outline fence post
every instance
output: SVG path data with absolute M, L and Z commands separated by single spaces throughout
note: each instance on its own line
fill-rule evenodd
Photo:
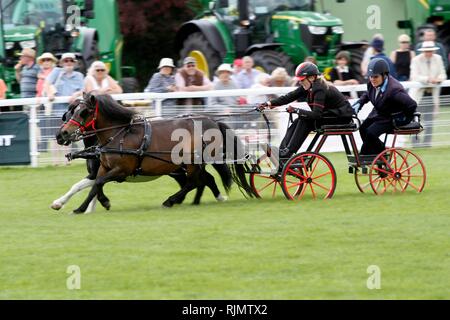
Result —
M 30 105 L 29 114 L 29 121 L 30 143 L 30 150 L 31 166 L 33 167 L 37 167 L 38 165 L 38 157 L 39 153 L 38 151 L 37 136 L 36 131 L 37 133 L 37 123 L 39 122 L 37 118 L 37 105 Z
M 155 99 L 155 110 L 156 116 L 160 117 L 162 114 L 161 110 L 162 106 L 162 99 Z

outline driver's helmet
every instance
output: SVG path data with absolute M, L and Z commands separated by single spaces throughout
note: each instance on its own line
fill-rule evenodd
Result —
M 389 66 L 387 62 L 384 59 L 380 58 L 375 58 L 370 61 L 368 68 L 367 76 L 369 76 L 389 74 Z
M 299 64 L 297 68 L 296 67 L 295 75 L 296 79 L 300 81 L 304 80 L 306 77 L 314 75 L 319 75 L 320 73 L 318 68 L 314 63 L 308 62 L 304 62 L 300 64 Z

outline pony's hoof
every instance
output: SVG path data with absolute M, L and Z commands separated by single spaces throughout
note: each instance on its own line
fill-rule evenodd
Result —
M 173 204 L 167 201 L 163 203 L 161 207 L 164 209 L 168 209 L 174 206 L 173 205 Z
M 219 202 L 224 202 L 228 200 L 228 197 L 226 196 L 222 196 L 220 193 L 219 196 L 216 197 L 216 200 Z
M 107 203 L 102 203 L 102 205 L 105 209 L 109 211 L 111 207 L 111 205 L 109 201 L 105 202 Z
M 57 202 L 53 202 L 51 206 L 49 207 L 52 209 L 56 210 L 60 210 L 63 206 L 62 204 Z
M 79 209 L 75 209 L 77 210 L 73 210 L 70 214 L 71 215 L 78 215 L 83 214 L 86 212 Z

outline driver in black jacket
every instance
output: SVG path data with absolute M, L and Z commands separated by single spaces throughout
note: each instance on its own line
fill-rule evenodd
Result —
M 300 85 L 297 89 L 289 93 L 259 105 L 260 110 L 268 107 L 271 109 L 277 106 L 285 105 L 294 101 L 307 102 L 312 111 L 294 108 L 289 106 L 286 111 L 297 113 L 299 116 L 289 127 L 280 145 L 280 158 L 288 158 L 297 152 L 311 131 L 324 124 L 345 124 L 351 122 L 353 111 L 351 106 L 344 95 L 338 91 L 335 87 L 329 84 L 322 78 L 316 65 L 310 62 L 303 62 L 296 69 L 295 75 Z

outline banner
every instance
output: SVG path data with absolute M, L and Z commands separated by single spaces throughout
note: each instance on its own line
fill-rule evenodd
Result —
M 21 165 L 30 164 L 30 152 L 29 129 L 29 120 L 27 114 L 19 113 L 0 113 L 0 165 Z

